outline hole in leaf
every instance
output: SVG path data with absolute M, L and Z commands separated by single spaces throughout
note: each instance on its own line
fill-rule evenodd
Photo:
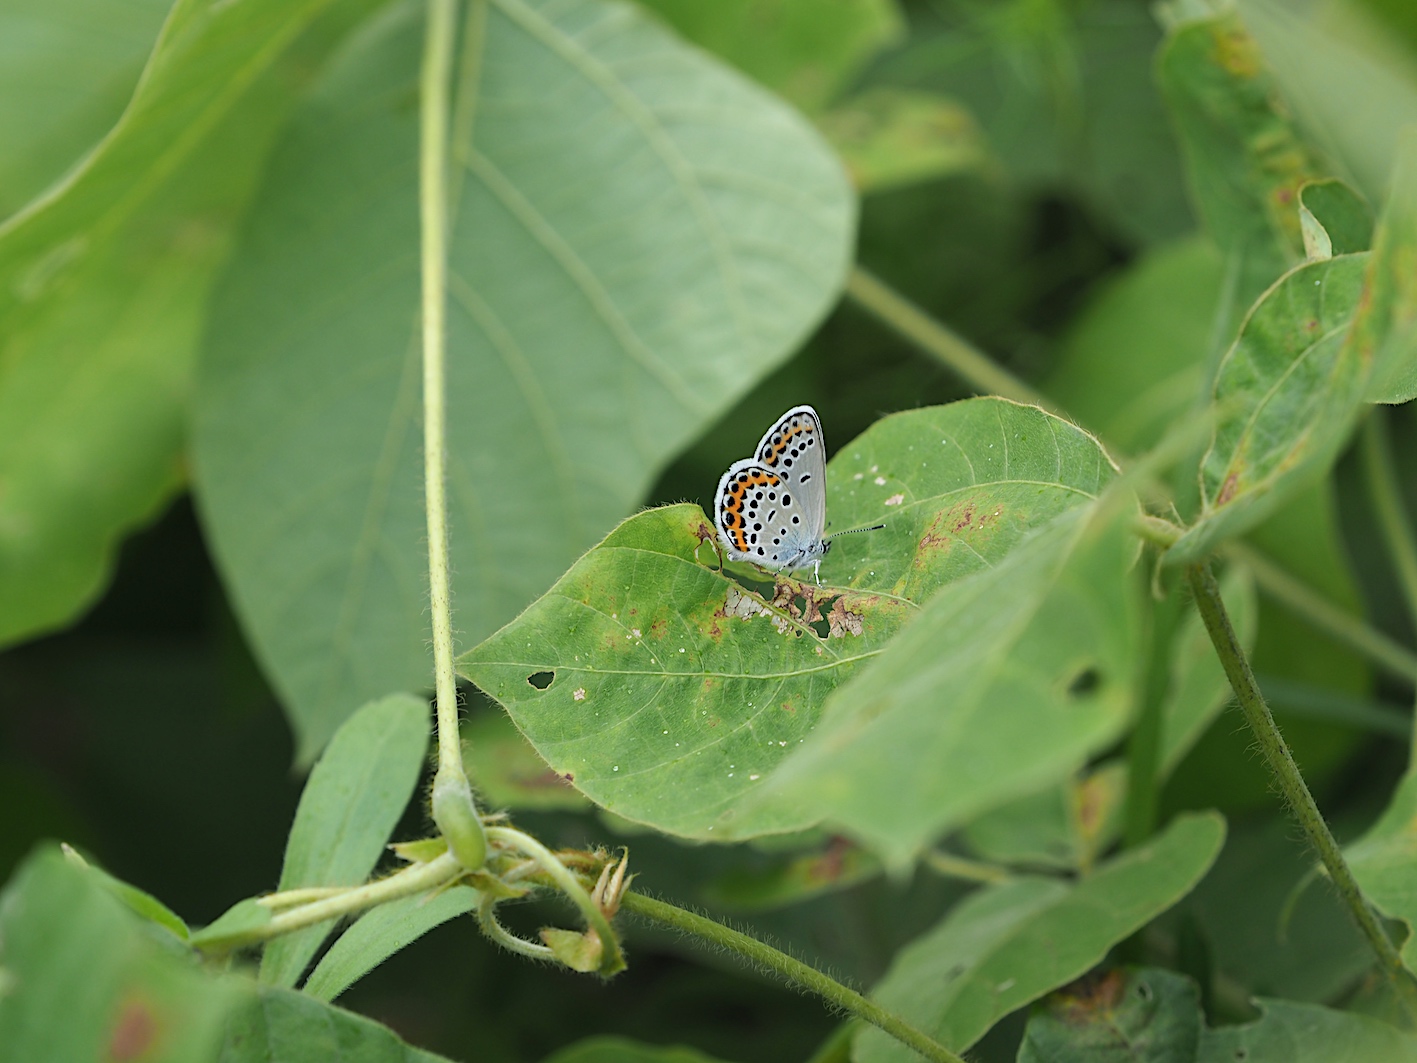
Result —
M 1102 680 L 1101 672 L 1095 667 L 1088 666 L 1077 673 L 1067 685 L 1067 694 L 1071 697 L 1085 697 L 1095 692 L 1100 687 Z
M 1137 986 L 1137 992 L 1140 998 L 1144 1001 L 1150 1001 L 1152 997 L 1152 991 L 1150 986 L 1145 982 L 1139 982 Z
M 540 671 L 528 676 L 527 682 L 536 689 L 543 690 L 548 688 L 554 680 L 556 674 L 552 671 Z

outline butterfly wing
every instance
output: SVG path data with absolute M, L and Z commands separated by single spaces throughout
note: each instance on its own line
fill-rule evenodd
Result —
M 734 462 L 720 479 L 715 501 L 715 521 L 720 538 L 731 560 L 749 560 L 771 567 L 781 567 L 781 558 L 786 556 L 781 549 L 782 542 L 772 543 L 774 536 L 769 529 L 768 513 L 776 516 L 784 480 L 777 472 L 750 458 Z
M 798 545 L 814 550 L 821 540 L 825 527 L 826 499 L 825 468 L 825 442 L 820 420 L 815 410 L 808 404 L 788 410 L 760 440 L 755 457 L 760 466 L 779 473 L 785 482 L 789 502 L 783 511 L 799 518 L 801 523 L 788 522 L 786 531 Z

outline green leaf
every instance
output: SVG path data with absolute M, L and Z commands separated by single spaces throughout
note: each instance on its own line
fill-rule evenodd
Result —
M 1386 29 L 1365 18 L 1354 3 L 1299 6 L 1280 0 L 1239 0 L 1238 9 L 1261 51 L 1287 107 L 1309 141 L 1336 163 L 1338 173 L 1351 175 L 1356 188 L 1375 204 L 1381 202 L 1403 129 L 1417 120 L 1417 79 L 1407 58 L 1390 47 Z
M 825 5 L 816 0 L 680 0 L 639 0 L 691 41 L 715 53 L 809 113 L 823 109 L 875 52 L 900 37 L 905 22 L 895 0 L 837 0 Z
M 586 798 L 545 762 L 507 715 L 493 706 L 489 711 L 477 711 L 462 726 L 465 768 L 474 787 L 487 808 L 546 811 L 557 810 L 577 811 L 587 806 Z
M 1354 341 L 1363 356 L 1372 359 L 1372 373 L 1366 397 L 1371 402 L 1399 404 L 1417 397 L 1417 132 L 1404 135 L 1391 180 L 1389 195 L 1377 233 L 1363 304 L 1354 323 Z
M 1154 446 L 1169 427 L 1193 408 L 1202 391 L 1216 336 L 1215 318 L 1225 276 L 1225 262 L 1212 243 L 1201 236 L 1156 248 L 1102 287 L 1099 295 L 1074 319 L 1062 343 L 1059 358 L 1044 388 L 1062 407 L 1125 453 L 1142 453 Z M 1146 335 L 1147 357 L 1137 357 L 1137 335 Z
M 741 837 L 800 829 L 819 819 L 820 809 L 793 801 L 745 805 L 766 774 L 809 736 L 828 694 L 888 641 L 917 604 L 945 584 L 1001 562 L 1028 533 L 1091 501 L 1115 472 L 1100 446 L 1085 432 L 1038 409 L 996 399 L 980 399 L 889 416 L 840 451 L 827 470 L 831 527 L 845 529 L 885 522 L 885 529 L 839 539 L 822 565 L 823 588 L 779 578 L 763 597 L 716 571 L 715 532 L 696 505 L 671 506 L 634 516 L 574 565 L 552 590 L 512 623 L 458 660 L 463 674 L 501 702 L 544 759 L 596 803 L 620 815 L 674 834 L 703 838 Z
M 1371 250 L 1374 221 L 1372 210 L 1365 200 L 1347 184 L 1336 179 L 1305 182 L 1300 191 L 1301 223 L 1305 215 L 1321 228 L 1329 246 L 1330 255 L 1354 253 Z
M 372 871 L 412 795 L 424 764 L 430 728 L 427 702 L 411 695 L 398 694 L 364 705 L 341 727 L 312 771 L 304 789 L 288 839 L 279 889 L 321 886 L 352 886 L 362 883 Z M 264 949 L 260 970 L 262 982 L 292 987 L 334 925 L 331 921 L 274 939 Z
M 959 1053 L 975 1043 L 999 1018 L 1083 974 L 1103 959 L 1107 950 L 1174 904 L 1198 882 L 1219 852 L 1224 836 L 1224 822 L 1216 813 L 1182 815 L 1147 845 L 1128 851 L 1072 885 L 1056 879 L 1025 877 L 975 892 L 953 909 L 940 924 L 900 952 L 872 998 Z M 866 1029 L 856 1042 L 856 1063 L 887 1063 L 914 1059 L 911 1050 L 873 1029 Z
M 814 131 L 785 106 L 623 4 L 597 0 L 568 7 L 543 0 L 493 0 L 459 77 L 457 222 L 450 241 L 449 474 L 453 569 L 461 632 L 473 644 L 515 615 L 640 500 L 663 466 L 794 348 L 834 301 L 849 263 L 856 205 L 839 163 Z M 430 684 L 416 327 L 418 309 L 416 73 L 422 46 L 421 4 L 404 2 L 370 25 L 325 72 L 273 161 L 246 234 L 216 301 L 196 397 L 195 452 L 199 496 L 217 557 L 258 654 L 282 695 L 308 760 L 355 704 L 384 691 Z
M 289 102 L 357 4 L 339 6 L 330 18 L 319 19 L 330 0 L 254 0 L 237 4 L 179 0 L 169 17 L 134 97 L 112 132 L 62 183 L 0 226 L 0 448 L 0 582 L 6 589 L 0 613 L 0 645 L 62 625 L 95 598 L 105 580 L 118 537 L 152 517 L 184 479 L 184 443 L 191 364 L 213 276 L 227 255 L 232 227 L 252 189 Z
M 1404 964 L 1417 971 L 1417 936 L 1410 932 L 1417 924 L 1417 772 L 1409 768 L 1384 812 L 1369 830 L 1346 850 L 1347 859 L 1367 899 L 1390 918 L 1402 920 L 1410 929 L 1402 950 Z
M 1189 978 L 1160 968 L 1124 971 L 1116 970 L 1085 979 L 1054 994 L 1029 1018 L 1017 1063 L 1194 1063 L 1204 1024 L 1198 988 Z
M 948 829 L 989 808 L 1065 778 L 1121 733 L 1132 711 L 1137 661 L 1138 587 L 1128 573 L 1136 543 L 1125 520 L 1090 521 L 1092 507 L 1080 507 L 1025 542 L 992 568 L 940 590 L 886 652 L 828 698 L 814 733 L 763 784 L 750 809 L 804 807 L 880 852 L 890 864 L 902 864 Z
M 1211 1028 L 1203 1033 L 1196 1063 L 1301 1063 L 1414 1063 L 1417 1059 L 1417 1038 L 1369 1016 L 1285 1000 L 1260 999 L 1261 1019 L 1248 1025 Z
M 598 1036 L 585 1039 L 562 1049 L 544 1059 L 543 1063 L 720 1063 L 717 1059 L 690 1048 L 678 1046 L 650 1046 L 626 1038 L 613 1036 Z
M 476 908 L 480 897 L 479 891 L 467 886 L 456 886 L 431 896 L 412 896 L 379 906 L 366 913 L 341 934 L 321 959 L 302 987 L 302 992 L 322 1001 L 330 1001 L 389 957 L 439 925 Z
M 819 125 L 842 157 L 856 187 L 863 192 L 877 192 L 959 173 L 986 169 L 992 160 L 981 134 L 969 113 L 955 101 L 931 93 L 877 86 L 851 98 L 819 117 Z
M 1184 23 L 1169 33 L 1158 58 L 1157 75 L 1181 142 L 1192 194 L 1208 232 L 1221 248 L 1240 263 L 1239 305 L 1245 306 L 1299 258 L 1303 248 L 1297 206 L 1300 185 L 1319 174 L 1309 152 L 1295 130 L 1258 48 L 1234 12 L 1212 19 Z
M 5 1058 L 20 1061 L 142 1060 L 146 1063 L 183 1063 L 211 1058 L 220 1040 L 223 1018 L 238 996 L 236 980 L 208 976 L 193 962 L 187 949 L 175 949 L 172 937 L 133 915 L 86 871 L 70 865 L 56 848 L 45 846 L 25 861 L 0 896 L 0 966 L 8 975 L 6 991 L 0 994 L 0 1042 Z
M 168 0 L 148 0 L 116 6 L 100 0 L 10 0 L 0 11 L 0 142 L 7 147 L 0 160 L 0 220 L 9 216 L 61 176 L 94 146 L 120 117 L 171 4 Z
M 1201 510 L 1197 521 L 1166 554 L 1169 562 L 1182 563 L 1202 558 L 1219 542 L 1255 526 L 1287 499 L 1322 475 L 1345 442 L 1364 386 L 1368 366 L 1355 345 L 1345 341 L 1362 293 L 1368 255 L 1347 255 L 1303 264 L 1282 277 L 1252 309 L 1218 371 L 1212 396 L 1218 428 L 1200 467 Z
M 85 870 L 101 885 L 137 915 L 168 930 L 180 940 L 185 941 L 190 937 L 190 932 L 185 922 L 163 903 L 151 894 L 117 878 L 102 868 L 88 861 L 68 845 L 61 844 L 61 851 L 70 863 Z
M 881 863 L 868 852 L 839 837 L 834 837 L 816 851 L 791 856 L 784 861 L 767 866 L 732 868 L 706 884 L 701 892 L 705 901 L 715 907 L 758 911 L 798 904 L 825 893 L 847 889 L 880 875 L 883 869 Z
M 218 1063 L 324 1063 L 337 1060 L 341 1063 L 452 1063 L 444 1057 L 406 1045 L 393 1031 L 368 1019 L 288 989 L 263 986 L 251 994 L 248 1003 L 231 1017 Z

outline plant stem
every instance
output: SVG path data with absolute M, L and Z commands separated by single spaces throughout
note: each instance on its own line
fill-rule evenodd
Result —
M 848 276 L 845 290 L 850 297 L 879 320 L 956 373 L 967 383 L 982 393 L 999 395 L 1022 403 L 1039 406 L 1051 411 L 1055 408 L 1045 397 L 996 364 L 991 359 L 866 270 L 856 265 Z
M 612 974 L 624 969 L 625 964 L 618 940 L 605 914 L 590 896 L 575 873 L 569 869 L 549 850 L 534 838 L 516 829 L 503 827 L 484 828 L 489 839 L 504 847 L 518 851 L 534 860 L 554 883 L 580 910 L 590 927 L 595 930 L 601 941 L 605 959 L 601 966 L 601 973 Z
M 1330 602 L 1252 547 L 1239 542 L 1230 542 L 1222 550 L 1225 555 L 1241 561 L 1250 567 L 1260 589 L 1314 626 L 1398 675 L 1417 682 L 1417 654 Z
M 694 935 L 717 947 L 737 953 L 754 964 L 761 966 L 818 995 L 834 1006 L 876 1026 L 930 1060 L 940 1063 L 963 1063 L 961 1057 L 913 1026 L 816 969 L 766 944 L 711 919 L 630 890 L 622 899 L 622 907 L 637 914 Z
M 449 102 L 457 0 L 428 0 L 425 46 L 421 74 L 420 143 L 420 191 L 425 487 L 431 611 L 437 717 L 438 763 L 432 794 L 433 818 L 459 862 L 467 869 L 480 868 L 486 859 L 486 840 L 471 794 L 462 760 L 452 642 L 446 494 L 446 317 L 448 212 L 447 193 Z
M 1270 768 L 1273 777 L 1292 812 L 1318 854 L 1345 905 L 1363 933 L 1411 1018 L 1417 1019 L 1417 983 L 1404 968 L 1399 953 L 1362 893 L 1277 727 L 1255 679 L 1248 660 L 1226 612 L 1216 580 L 1207 562 L 1189 567 L 1187 574 L 1197 608 L 1244 714 Z
M 1163 599 L 1151 603 L 1150 634 L 1137 689 L 1139 713 L 1127 746 L 1128 776 L 1124 813 L 1123 842 L 1128 848 L 1140 845 L 1153 834 L 1156 824 L 1161 755 L 1165 726 L 1165 703 L 1172 672 L 1172 643 L 1181 619 L 1180 596 L 1172 588 Z
M 1399 484 L 1387 429 L 1387 415 L 1384 407 L 1378 406 L 1369 412 L 1362 434 L 1361 455 L 1370 497 L 1378 519 L 1378 525 L 1397 574 L 1413 629 L 1417 632 L 1417 540 L 1407 513 Z M 1412 754 L 1417 757 L 1417 745 L 1413 745 Z

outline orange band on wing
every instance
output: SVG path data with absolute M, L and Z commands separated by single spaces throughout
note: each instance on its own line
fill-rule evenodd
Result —
M 781 482 L 779 477 L 760 470 L 741 472 L 728 483 L 722 500 L 721 523 L 733 547 L 743 553 L 749 552 L 748 529 L 744 513 L 746 497 L 750 490 L 763 486 L 777 487 Z
M 765 464 L 775 467 L 781 458 L 794 444 L 798 440 L 814 434 L 815 427 L 810 419 L 804 417 L 795 425 L 790 424 L 784 427 L 777 439 L 770 439 L 757 458 Z

